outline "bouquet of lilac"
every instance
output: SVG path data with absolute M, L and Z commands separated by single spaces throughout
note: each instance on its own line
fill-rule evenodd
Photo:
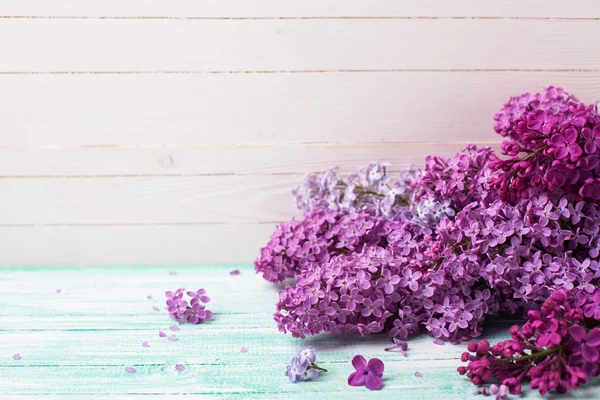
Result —
M 322 175 L 308 175 L 303 186 L 293 190 L 304 218 L 280 225 L 254 265 L 271 282 L 296 277 L 296 286 L 287 285 L 280 293 L 274 318 L 282 332 L 301 338 L 322 332 L 357 332 L 361 334 L 387 332 L 395 341 L 426 330 L 432 336 L 456 343 L 480 336 L 486 315 L 500 314 L 537 316 L 534 311 L 551 305 L 544 301 L 560 292 L 567 295 L 561 310 L 591 308 L 590 299 L 600 279 L 600 208 L 600 117 L 595 106 L 586 106 L 562 88 L 549 87 L 542 94 L 514 96 L 496 116 L 496 132 L 510 139 L 503 143 L 502 152 L 511 158 L 499 159 L 490 148 L 467 147 L 453 158 L 428 156 L 423 169 L 405 171 L 395 178 L 388 174 L 389 164 L 371 163 L 357 173 L 340 178 L 334 168 Z M 576 357 L 585 334 L 559 331 L 562 362 L 585 371 L 586 376 L 598 374 L 596 370 Z M 533 379 L 533 388 L 562 390 L 577 387 L 580 381 L 572 381 L 567 385 L 548 375 L 542 381 Z M 553 352 L 539 344 L 519 348 L 521 360 L 530 360 L 529 351 L 540 352 L 540 358 Z M 502 386 L 494 391 L 518 391 L 514 382 L 492 372 Z M 491 379 L 489 373 L 481 380 L 478 359 L 468 359 L 475 362 L 469 372 L 477 384 Z M 536 334 L 526 326 L 525 343 L 537 343 Z M 532 327 L 555 326 L 555 321 L 531 321 Z M 568 371 L 565 379 L 581 379 L 581 375 Z M 567 327 L 580 322 L 578 318 L 568 316 Z M 536 368 L 530 378 L 541 377 Z

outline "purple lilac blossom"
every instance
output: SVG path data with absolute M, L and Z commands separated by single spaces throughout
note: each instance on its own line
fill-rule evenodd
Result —
M 164 294 L 167 298 L 166 302 L 168 311 L 171 317 L 177 320 L 181 323 L 187 321 L 193 324 L 198 324 L 204 322 L 212 317 L 212 312 L 202 303 L 210 303 L 210 298 L 206 294 L 205 289 L 200 289 L 195 292 L 190 290 L 186 292 L 185 288 L 181 288 L 174 291 L 168 291 Z M 179 329 L 175 326 L 171 326 L 169 329 L 176 332 Z M 184 294 L 188 296 L 190 302 L 183 300 Z M 173 337 L 176 335 L 170 335 Z M 170 336 L 169 340 L 172 340 Z
M 386 220 L 363 211 L 342 214 L 335 211 L 330 211 L 317 208 L 306 214 L 302 220 L 293 219 L 289 222 L 278 225 L 269 242 L 261 251 L 260 257 L 254 262 L 256 273 L 262 273 L 265 280 L 273 282 L 279 282 L 289 278 L 293 278 L 309 264 L 327 262 L 333 256 L 359 250 L 366 245 L 381 243 L 381 230 L 382 222 Z
M 489 180 L 501 198 L 514 203 L 520 199 L 528 198 L 535 193 L 544 192 L 568 195 L 573 200 L 600 200 L 600 129 L 600 117 L 597 106 L 578 102 L 576 98 L 561 88 L 550 87 L 542 94 L 531 95 L 527 94 L 510 100 L 496 117 L 497 122 L 496 129 L 499 134 L 512 138 L 502 143 L 502 153 L 510 157 L 509 159 L 498 159 L 492 162 L 491 166 L 494 171 L 503 173 Z
M 512 338 L 492 346 L 485 340 L 469 343 L 468 352 L 463 353 L 461 360 L 469 364 L 457 368 L 460 375 L 465 375 L 476 385 L 482 385 L 493 379 L 501 384 L 490 386 L 489 393 L 505 399 L 507 391 L 512 394 L 520 394 L 523 381 L 530 380 L 530 389 L 536 389 L 543 395 L 550 391 L 564 393 L 588 382 L 588 378 L 598 376 L 600 372 L 600 330 L 597 319 L 588 317 L 586 310 L 589 306 L 598 307 L 597 301 L 600 296 L 600 289 L 596 289 L 593 294 L 588 294 L 573 305 L 567 290 L 559 288 L 543 304 L 540 310 L 529 310 L 527 322 L 521 327 L 513 326 L 510 330 Z
M 378 390 L 382 388 L 383 384 L 382 377 L 384 370 L 384 364 L 379 358 L 373 358 L 368 361 L 361 355 L 356 355 L 352 360 L 352 364 L 356 372 L 351 373 L 348 378 L 348 384 L 351 386 L 360 386 L 364 384 L 365 387 L 370 390 Z

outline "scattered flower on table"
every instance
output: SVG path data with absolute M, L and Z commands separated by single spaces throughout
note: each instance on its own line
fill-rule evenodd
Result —
M 434 339 L 433 342 L 434 344 L 444 346 L 446 342 L 440 339 Z
M 240 349 L 240 353 L 246 353 L 248 351 L 246 347 L 244 346 Z
M 170 335 L 166 338 L 170 341 L 176 341 L 177 339 L 176 335 L 174 334 Z
M 153 299 L 152 295 L 148 295 L 147 298 L 148 299 Z
M 135 373 L 136 371 L 136 369 L 132 367 L 126 367 L 125 370 L 126 372 L 131 373 Z
M 167 336 L 165 332 L 161 331 L 159 331 L 159 337 L 165 337 Z
M 56 293 L 59 294 L 62 292 L 62 289 L 56 289 Z
M 19 361 L 17 360 L 21 360 L 21 355 L 18 353 L 14 354 L 12 357 L 13 359 Z
M 293 383 L 301 381 L 313 380 L 313 379 L 317 378 L 320 372 L 327 372 L 327 370 L 318 366 L 316 363 L 316 352 L 312 346 L 300 350 L 291 360 L 289 365 L 287 365 L 285 374 L 289 379 Z
M 146 341 L 142 343 L 142 347 L 146 348 L 150 347 L 148 342 Z
M 418 371 L 415 371 L 414 374 L 415 377 L 422 377 L 422 373 Z
M 167 298 L 166 304 L 167 304 L 168 311 L 172 318 L 178 320 L 180 324 L 187 321 L 193 324 L 198 324 L 204 322 L 212 317 L 212 312 L 205 307 L 204 303 L 209 303 L 210 299 L 206 294 L 205 289 L 200 289 L 195 292 L 191 291 L 185 291 L 185 288 L 180 288 L 173 292 L 168 290 L 165 294 Z M 185 293 L 189 298 L 189 302 L 183 299 Z
M 394 337 L 393 339 L 394 345 L 386 348 L 385 347 L 384 351 L 393 351 L 397 349 L 402 354 L 406 357 L 407 356 L 406 352 L 408 349 L 408 343 L 405 341 L 398 339 Z
M 156 306 L 153 306 L 152 309 L 157 312 L 161 310 Z
M 230 271 L 230 275 L 240 275 L 241 272 L 237 269 L 235 270 Z
M 172 331 L 176 332 L 177 331 L 181 329 L 177 326 L 173 325 L 174 326 L 170 326 L 169 329 Z
M 383 384 L 381 376 L 382 377 L 384 370 L 384 364 L 379 358 L 373 358 L 368 361 L 361 355 L 356 355 L 352 360 L 352 364 L 355 369 L 355 372 L 351 373 L 348 378 L 348 384 L 351 386 L 359 386 L 364 384 L 367 389 L 372 390 L 377 390 L 382 388 Z
M 177 364 L 175 367 L 176 370 L 179 371 L 184 371 L 186 369 L 185 365 L 181 364 Z
M 171 271 L 169 273 L 170 276 L 174 276 L 177 275 L 177 272 Z

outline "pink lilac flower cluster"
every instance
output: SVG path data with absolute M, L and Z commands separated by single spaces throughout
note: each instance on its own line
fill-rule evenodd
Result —
M 543 395 L 552 390 L 562 394 L 587 382 L 589 377 L 599 376 L 600 372 L 600 322 L 597 318 L 599 309 L 600 293 L 599 289 L 572 305 L 567 291 L 559 288 L 543 304 L 540 311 L 534 310 L 529 311 L 529 318 L 523 327 L 514 326 L 510 329 L 511 339 L 492 346 L 485 340 L 469 343 L 468 352 L 463 353 L 461 360 L 469 365 L 459 367 L 458 372 L 469 377 L 474 384 L 480 385 L 496 380 L 512 394 L 520 394 L 524 380 L 529 380 L 531 389 L 536 389 Z
M 323 263 L 329 261 L 335 255 L 361 250 L 365 245 L 376 245 L 382 241 L 381 223 L 383 219 L 364 211 L 345 213 L 317 208 L 307 213 L 302 220 L 293 219 L 289 222 L 278 225 L 269 242 L 261 251 L 260 257 L 254 262 L 256 273 L 262 273 L 265 279 L 272 282 L 280 282 L 287 278 L 293 278 L 311 263 Z
M 181 323 L 187 321 L 193 324 L 198 324 L 212 318 L 212 312 L 206 308 L 205 304 L 211 301 L 207 295 L 205 289 L 200 289 L 195 292 L 193 291 L 185 291 L 185 288 L 180 288 L 175 291 L 169 291 L 165 292 L 167 300 L 166 302 L 168 311 L 171 317 L 177 320 Z M 184 293 L 189 297 L 189 301 L 184 300 Z
M 496 117 L 496 131 L 502 135 L 512 138 L 502 143 L 502 153 L 511 158 L 493 162 L 491 169 L 504 172 L 491 180 L 492 185 L 498 189 L 500 197 L 511 202 L 529 197 L 533 191 L 567 193 L 575 199 L 600 200 L 600 117 L 596 105 L 585 105 L 561 88 L 548 87 L 543 94 L 530 95 L 526 94 L 510 100 Z
M 481 276 L 476 260 L 459 259 L 463 238 L 452 220 L 456 217 L 454 209 L 466 208 L 464 203 L 468 201 L 483 202 L 482 193 L 490 190 L 485 181 L 489 173 L 486 163 L 493 155 L 488 148 L 479 150 L 472 145 L 452 159 L 432 158 L 418 179 L 422 183 L 415 197 L 417 206 L 413 207 L 399 219 L 384 221 L 379 234 L 386 239 L 378 245 L 365 245 L 362 251 L 335 256 L 326 262 L 308 264 L 297 277 L 295 289 L 288 285 L 280 294 L 275 318 L 281 331 L 300 337 L 321 332 L 357 331 L 362 334 L 386 331 L 393 337 L 405 338 L 418 332 L 420 326 L 425 326 L 432 336 L 457 342 L 479 336 L 485 315 L 498 312 L 501 301 L 498 293 L 490 291 Z M 448 206 L 439 216 L 439 223 L 434 231 L 430 226 L 431 218 L 422 218 L 414 210 L 422 207 L 420 197 L 430 201 L 429 215 L 440 210 L 439 204 Z M 443 193 L 448 197 L 442 198 L 429 183 L 461 179 L 461 184 L 448 184 Z M 477 254 L 470 258 L 482 259 L 483 255 Z

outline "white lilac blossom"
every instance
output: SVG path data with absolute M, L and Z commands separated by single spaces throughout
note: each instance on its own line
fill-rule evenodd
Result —
M 310 380 L 317 378 L 320 372 L 327 372 L 327 370 L 320 367 L 316 364 L 316 352 L 312 345 L 301 350 L 291 359 L 290 364 L 287 365 L 285 374 L 292 383 Z
M 391 164 L 372 162 L 357 172 L 344 177 L 338 175 L 339 168 L 333 168 L 322 174 L 309 174 L 305 179 L 304 184 L 293 190 L 298 209 L 306 213 L 318 208 L 340 212 L 346 212 L 367 211 L 375 215 L 381 215 L 391 217 L 401 212 L 408 202 L 409 186 L 415 172 L 410 169 L 403 172 L 394 178 L 387 173 Z

